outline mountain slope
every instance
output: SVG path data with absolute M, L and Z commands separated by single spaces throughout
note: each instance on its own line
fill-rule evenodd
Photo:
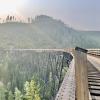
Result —
M 31 24 L 29 23 L 24 23 L 12 22 L 0 24 L 0 48 L 7 48 L 5 49 L 14 48 L 63 48 L 79 46 L 86 48 L 100 48 L 100 42 L 99 38 L 100 36 L 100 32 L 98 31 L 78 31 L 67 26 L 62 22 L 59 20 L 54 19 L 48 16 L 42 15 L 38 16 L 37 16 Z

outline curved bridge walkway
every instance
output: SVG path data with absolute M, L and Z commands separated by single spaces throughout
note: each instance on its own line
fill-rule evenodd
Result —
M 90 49 L 86 50 L 78 47 L 74 50 L 75 49 L 71 50 L 70 50 L 74 57 L 74 58 L 71 63 L 69 68 L 62 83 L 58 93 L 56 96 L 55 100 L 100 100 L 100 49 Z

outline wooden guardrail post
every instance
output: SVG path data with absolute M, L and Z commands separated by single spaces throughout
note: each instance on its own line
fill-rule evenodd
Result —
M 89 100 L 89 96 L 88 83 L 88 75 L 87 70 L 88 72 L 87 67 L 87 53 L 86 55 L 87 51 L 87 50 L 77 47 L 75 49 L 75 53 L 74 51 L 75 55 L 75 72 L 76 86 L 76 100 Z

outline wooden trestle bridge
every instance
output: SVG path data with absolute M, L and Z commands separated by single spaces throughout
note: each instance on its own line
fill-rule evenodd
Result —
M 100 49 L 89 49 L 87 50 L 77 47 L 74 49 L 15 49 L 15 51 L 36 51 L 40 52 L 47 51 L 62 51 L 71 53 L 73 56 L 73 60 L 72 60 L 68 70 L 63 81 L 57 94 L 55 100 L 100 100 Z
M 71 52 L 74 58 L 71 63 L 68 70 L 62 83 L 58 93 L 56 96 L 55 100 L 100 100 L 100 57 L 99 59 L 100 55 L 100 49 L 89 49 L 87 50 L 77 47 L 74 49 L 72 49 L 67 52 Z

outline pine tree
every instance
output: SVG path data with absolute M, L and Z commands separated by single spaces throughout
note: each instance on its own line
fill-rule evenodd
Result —
M 6 89 L 5 89 L 3 85 L 2 87 L 0 83 L 0 100 L 5 100 L 5 95 Z
M 39 90 L 40 90 L 35 81 L 33 80 L 30 81 L 32 82 L 26 82 L 24 86 L 25 94 L 25 99 L 28 100 L 42 100 L 40 99 Z
M 9 92 L 8 96 L 8 100 L 14 100 L 13 94 L 10 90 Z
M 17 88 L 15 88 L 15 100 L 22 100 L 22 96 L 21 91 Z

